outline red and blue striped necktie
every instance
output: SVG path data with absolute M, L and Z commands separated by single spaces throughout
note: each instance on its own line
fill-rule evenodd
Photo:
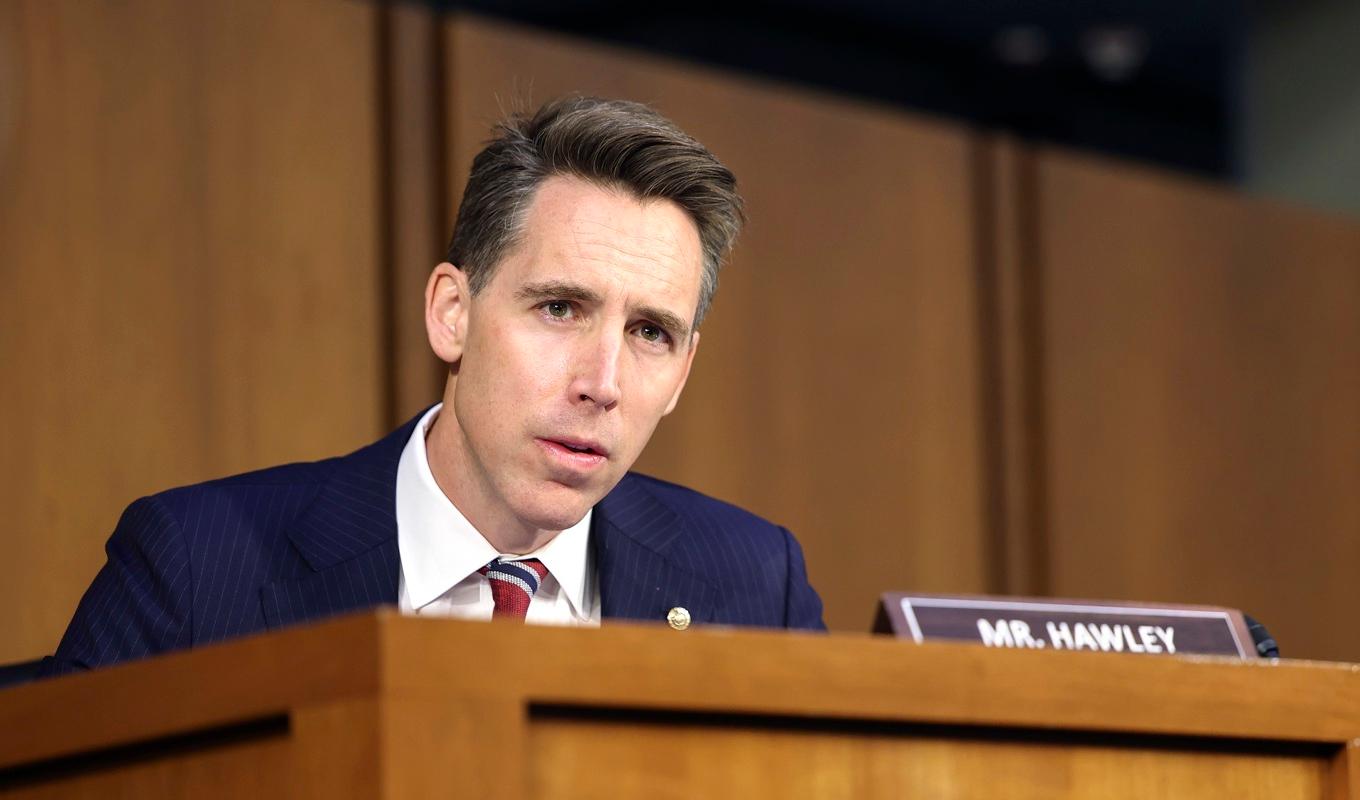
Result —
M 493 619 L 511 619 L 524 620 L 531 600 L 548 573 L 547 569 L 537 558 L 511 561 L 498 558 L 477 571 L 489 579 L 494 604 Z

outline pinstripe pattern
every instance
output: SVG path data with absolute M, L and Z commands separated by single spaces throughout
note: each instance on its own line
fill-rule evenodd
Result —
M 398 460 L 417 420 L 413 420 L 384 439 L 347 456 L 314 463 L 288 465 L 173 490 L 137 500 L 125 511 L 106 546 L 107 560 L 83 598 L 45 675 L 90 668 L 396 601 L 400 562 L 396 539 L 395 482 Z M 740 509 L 661 481 L 630 473 L 596 508 L 592 533 L 604 617 L 661 621 L 671 607 L 684 606 L 696 622 L 822 629 L 820 600 L 807 582 L 801 551 L 788 532 Z
M 808 583 L 801 549 L 788 531 L 741 509 L 667 482 L 631 473 L 597 506 L 592 534 L 601 589 L 602 613 L 604 617 L 662 621 L 671 607 L 688 608 L 694 622 L 823 630 L 821 601 Z

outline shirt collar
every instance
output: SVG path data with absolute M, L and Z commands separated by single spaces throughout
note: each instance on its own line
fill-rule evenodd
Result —
M 574 616 L 578 619 L 590 619 L 591 609 L 588 601 L 593 573 L 590 556 L 589 534 L 593 511 L 592 507 L 578 523 L 560 533 L 536 551 L 522 558 L 538 558 L 546 567 L 568 600 Z
M 437 599 L 461 581 L 501 555 L 474 527 L 440 489 L 429 466 L 425 438 L 443 406 L 437 403 L 420 419 L 403 451 L 398 465 L 396 487 L 396 510 L 401 567 L 407 593 L 413 608 L 418 609 Z M 536 558 L 542 561 L 567 598 L 577 618 L 584 618 L 592 612 L 586 603 L 590 586 L 589 531 L 593 512 L 592 508 L 578 523 L 560 533 L 535 552 L 521 556 L 505 556 L 512 559 Z

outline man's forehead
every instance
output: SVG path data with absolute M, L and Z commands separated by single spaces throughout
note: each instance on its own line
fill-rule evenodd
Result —
M 519 283 L 551 281 L 597 284 L 596 292 L 645 296 L 648 303 L 664 298 L 670 303 L 683 303 L 691 314 L 697 301 L 703 266 L 699 231 L 687 213 L 672 201 L 664 199 L 639 199 L 623 190 L 599 186 L 576 178 L 549 178 L 537 192 L 525 216 L 518 253 L 510 257 L 522 267 Z
M 667 198 L 640 197 L 623 187 L 604 185 L 570 176 L 554 176 L 545 179 L 531 197 L 524 219 L 525 232 L 552 233 L 565 229 L 577 236 L 602 238 L 617 237 L 645 246 L 649 244 L 671 248 L 678 255 L 701 256 L 701 246 L 698 228 L 692 218 L 675 202 Z

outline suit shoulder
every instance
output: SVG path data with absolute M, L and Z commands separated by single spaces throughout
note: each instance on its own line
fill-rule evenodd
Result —
M 234 475 L 214 479 L 195 485 L 204 488 L 230 488 L 256 486 L 273 486 L 318 483 L 325 480 L 330 474 L 339 458 L 329 458 L 321 460 L 308 462 L 297 462 L 268 467 Z M 180 488 L 195 488 L 192 486 Z
M 316 490 L 338 474 L 395 474 L 397 462 L 416 425 L 428 409 L 388 435 L 347 454 L 314 461 L 288 463 L 165 490 L 151 497 L 174 510 L 207 498 L 221 500 L 236 497 L 270 496 L 295 498 L 314 494 Z
M 177 499 L 215 491 L 226 492 L 262 487 L 294 486 L 322 483 L 330 474 L 338 457 L 315 461 L 290 463 L 262 468 L 242 473 L 214 478 L 201 482 L 170 488 L 152 495 L 156 499 L 172 503 Z
M 137 501 L 157 506 L 167 512 L 190 537 L 199 532 L 211 534 L 233 523 L 236 530 L 241 533 L 240 523 L 249 520 L 260 522 L 271 520 L 281 524 L 291 520 L 314 496 L 332 470 L 335 458 L 321 461 L 285 464 L 168 489 Z

